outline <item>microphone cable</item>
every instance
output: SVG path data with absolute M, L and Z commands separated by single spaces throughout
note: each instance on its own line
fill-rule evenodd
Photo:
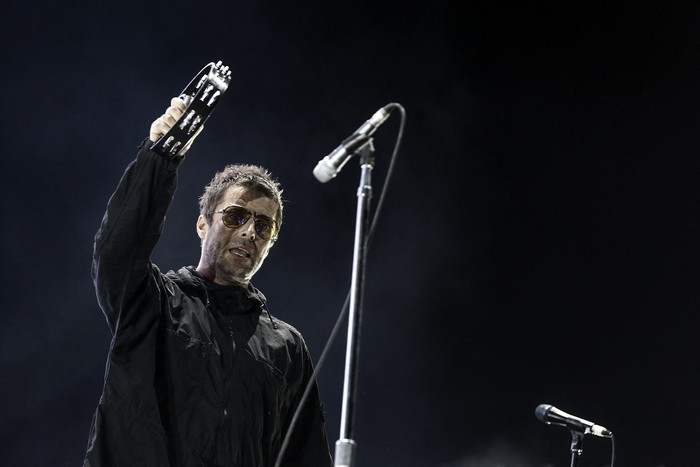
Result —
M 615 457 L 615 439 L 614 434 L 611 434 L 610 438 L 611 440 L 611 460 L 610 467 L 614 467 Z

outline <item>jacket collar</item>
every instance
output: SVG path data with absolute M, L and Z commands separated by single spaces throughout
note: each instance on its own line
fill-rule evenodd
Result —
M 185 287 L 194 287 L 201 293 L 205 293 L 207 297 L 207 302 L 212 304 L 224 314 L 232 313 L 237 314 L 249 313 L 255 311 L 259 311 L 265 308 L 266 297 L 250 283 L 247 288 L 235 285 L 222 285 L 214 283 L 199 273 L 191 266 L 186 266 L 176 272 Z

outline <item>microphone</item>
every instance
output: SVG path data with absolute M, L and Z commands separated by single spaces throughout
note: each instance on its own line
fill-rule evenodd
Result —
M 340 143 L 341 144 L 325 157 L 319 161 L 313 171 L 314 176 L 322 183 L 326 183 L 336 176 L 345 164 L 355 153 L 360 148 L 366 144 L 370 137 L 377 129 L 389 116 L 390 112 L 385 109 L 390 106 L 386 106 L 380 109 L 351 135 Z
M 541 404 L 536 408 L 535 413 L 536 417 L 541 421 L 547 424 L 552 424 L 564 426 L 571 430 L 585 434 L 592 434 L 601 437 L 612 438 L 612 432 L 605 428 L 592 422 L 586 420 L 569 414 L 547 404 Z

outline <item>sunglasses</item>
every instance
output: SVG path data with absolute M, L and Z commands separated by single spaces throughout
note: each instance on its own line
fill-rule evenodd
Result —
M 239 206 L 232 205 L 218 211 L 213 211 L 216 213 L 222 213 L 222 220 L 225 226 L 232 228 L 237 228 L 246 224 L 252 216 L 254 222 L 254 228 L 257 235 L 264 240 L 276 239 L 278 228 L 276 221 L 265 215 L 259 214 Z

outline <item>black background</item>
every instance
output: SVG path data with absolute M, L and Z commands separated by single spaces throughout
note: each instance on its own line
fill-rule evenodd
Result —
M 359 443 L 357 466 L 558 466 L 570 463 L 568 430 L 543 424 L 534 418 L 535 406 L 544 402 L 606 426 L 616 434 L 617 466 L 696 466 L 700 384 L 696 336 L 700 270 L 697 175 L 700 169 L 700 6 L 696 2 L 513 6 L 489 2 L 295 1 L 111 1 L 16 2 L 4 6 L 2 162 L 3 257 L 0 340 L 0 463 L 5 466 L 74 466 L 82 463 L 91 417 L 99 397 L 110 335 L 94 297 L 89 271 L 93 238 L 108 198 L 151 123 L 204 65 L 220 59 L 233 69 L 232 84 L 181 168 L 179 188 L 153 259 L 164 270 L 198 262 L 197 198 L 215 171 L 233 161 L 267 166 L 285 186 L 286 212 L 281 238 L 254 282 L 267 295 L 272 313 L 300 328 L 317 360 L 348 292 L 359 167 L 351 161 L 334 181 L 320 185 L 311 174 L 314 164 L 384 104 L 398 101 L 407 111 L 404 139 L 368 261 L 354 439 Z M 342 332 L 319 376 L 331 445 L 339 434 L 345 339 Z M 382 186 L 401 119 L 396 112 L 376 134 L 375 203 Z M 586 436 L 580 466 L 609 465 L 611 441 Z

